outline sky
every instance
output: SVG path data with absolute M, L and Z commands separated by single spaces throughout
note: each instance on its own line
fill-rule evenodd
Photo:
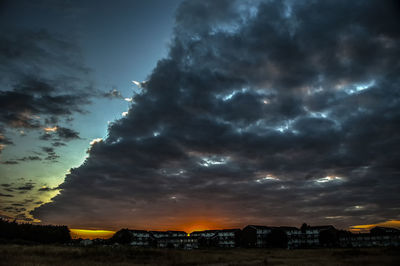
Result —
M 21 1 L 1 1 L 0 8 L 0 27 L 2 32 L 0 46 L 0 216 L 22 221 L 67 225 L 71 228 L 113 230 L 124 228 L 158 230 L 187 230 L 241 227 L 250 224 L 299 226 L 304 222 L 311 224 L 332 224 L 339 228 L 367 228 L 375 224 L 398 226 L 400 218 L 400 134 L 400 6 L 397 1 L 360 0 L 310 1 L 237 0 L 129 1 Z

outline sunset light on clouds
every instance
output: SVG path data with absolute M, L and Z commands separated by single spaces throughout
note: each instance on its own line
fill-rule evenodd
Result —
M 103 238 L 122 228 L 154 230 L 183 230 L 189 233 L 196 230 L 231 228 L 242 228 L 248 224 L 300 226 L 304 222 L 316 225 L 331 225 L 356 232 L 368 230 L 376 225 L 400 228 L 400 136 L 400 41 L 398 7 L 397 1 L 359 0 L 317 1 L 163 0 L 141 1 L 23 1 L 7 1 L 1 5 L 0 90 L 0 216 L 5 219 L 44 224 L 67 225 L 74 237 Z

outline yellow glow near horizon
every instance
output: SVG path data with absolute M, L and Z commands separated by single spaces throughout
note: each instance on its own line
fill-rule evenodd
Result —
M 106 239 L 112 237 L 116 231 L 108 230 L 102 230 L 80 229 L 70 229 L 71 234 L 71 238 L 75 239 L 79 238 L 88 239 L 92 239 L 99 238 Z M 224 227 L 219 226 L 215 223 L 203 221 L 199 223 L 190 223 L 182 225 L 176 228 L 172 228 L 168 229 L 164 228 L 159 230 L 183 230 L 189 234 L 195 231 L 212 230 L 216 230 L 224 228 Z M 358 225 L 351 226 L 348 228 L 352 233 L 359 232 L 367 232 L 371 229 L 377 226 L 387 227 L 391 227 L 395 228 L 400 229 L 400 220 L 390 220 L 388 221 L 374 224 Z M 142 229 L 144 230 L 158 230 L 152 227 L 151 229 Z
M 195 231 L 211 230 L 215 230 L 224 228 L 220 223 L 215 221 L 215 222 L 208 220 L 201 220 L 197 222 L 191 222 L 185 223 L 179 226 L 176 230 L 182 230 L 188 233 L 189 234 Z
M 182 230 L 188 233 L 187 234 L 189 237 L 190 235 L 190 234 L 196 231 L 201 231 L 210 230 L 214 230 L 208 227 L 202 226 L 194 226 L 187 229 Z
M 75 239 L 79 238 L 88 239 L 93 239 L 100 238 L 104 239 L 112 237 L 114 235 L 115 231 L 105 230 L 99 230 L 81 229 L 70 229 L 70 232 L 71 238 Z
M 349 229 L 352 232 L 367 232 L 371 229 L 377 226 L 387 227 L 391 227 L 395 228 L 400 229 L 400 220 L 390 220 L 388 221 L 374 224 L 360 225 L 350 226 Z

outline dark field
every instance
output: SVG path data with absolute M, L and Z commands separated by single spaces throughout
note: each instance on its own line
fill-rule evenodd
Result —
M 183 250 L 153 249 L 140 249 L 125 247 L 79 247 L 57 246 L 32 246 L 10 245 L 0 245 L 0 265 L 22 265 L 26 266 L 33 265 L 151 265 L 212 265 L 219 266 L 228 265 L 232 266 L 237 265 L 347 265 L 400 265 L 400 249 L 386 248 L 351 249 L 321 249 L 299 250 L 268 250 L 264 249 L 194 250 L 187 251 Z

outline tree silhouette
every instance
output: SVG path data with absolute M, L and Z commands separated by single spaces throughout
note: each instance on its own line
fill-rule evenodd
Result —
M 303 223 L 301 227 L 302 228 L 300 228 L 302 233 L 306 233 L 306 230 L 310 227 L 305 223 Z
M 10 241 L 21 241 L 21 240 L 45 244 L 50 243 L 65 243 L 71 241 L 70 232 L 67 226 L 40 225 L 36 225 L 28 223 L 17 223 L 16 221 L 10 222 L 4 219 L 0 219 L 0 238 Z
M 126 244 L 132 243 L 131 242 L 133 241 L 133 237 L 129 229 L 122 229 L 118 231 L 111 237 L 110 241 L 113 243 Z

